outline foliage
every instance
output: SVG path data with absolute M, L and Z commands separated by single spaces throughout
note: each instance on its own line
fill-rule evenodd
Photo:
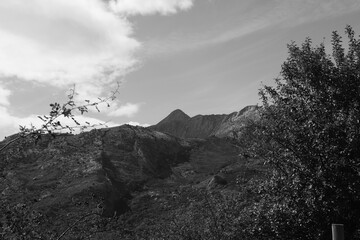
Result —
M 25 204 L 18 204 L 13 206 L 6 205 L 8 206 L 3 205 L 0 207 L 2 214 L 0 218 L 0 235 L 1 239 L 17 239 L 21 240 L 42 239 L 46 239 L 50 237 L 52 233 L 46 233 L 39 231 L 40 226 L 45 223 L 45 218 L 41 212 L 36 211 L 32 210 Z
M 155 215 L 147 217 L 141 214 L 141 220 L 136 221 L 134 225 L 126 227 L 131 230 L 132 234 L 128 236 L 131 239 L 196 239 L 216 240 L 247 239 L 246 228 L 245 223 L 249 221 L 249 217 L 243 209 L 249 204 L 241 193 L 237 192 L 216 190 L 212 191 L 200 188 L 194 188 L 190 186 L 184 186 L 172 199 L 168 206 L 161 211 L 157 211 Z
M 93 128 L 98 126 L 107 125 L 103 123 L 92 124 L 88 122 L 85 122 L 85 125 L 80 124 L 76 118 L 76 113 L 80 113 L 82 115 L 88 112 L 90 108 L 94 108 L 100 113 L 99 105 L 106 104 L 109 108 L 111 101 L 115 100 L 116 96 L 119 92 L 119 86 L 120 88 L 119 81 L 115 90 L 111 92 L 110 96 L 103 98 L 98 97 L 97 101 L 85 100 L 85 104 L 78 104 L 75 100 L 76 95 L 77 95 L 75 87 L 71 88 L 67 97 L 68 98 L 66 102 L 62 104 L 56 102 L 50 104 L 51 109 L 48 115 L 37 116 L 43 123 L 40 127 L 36 127 L 30 124 L 30 127 L 24 126 L 19 126 L 20 131 L 17 137 L 13 138 L 0 148 L 0 152 L 8 146 L 14 142 L 22 138 L 26 138 L 31 141 L 33 140 L 36 142 L 45 134 L 49 134 L 54 137 L 58 134 L 66 132 L 72 134 L 77 128 L 81 132 L 88 128 Z M 71 119 L 75 125 L 65 125 L 61 122 L 60 117 Z
M 282 66 L 280 78 L 276 79 L 276 86 L 265 86 L 259 91 L 263 104 L 261 111 L 261 119 L 251 127 L 256 141 L 253 146 L 256 154 L 264 158 L 273 170 L 272 176 L 261 188 L 264 200 L 256 206 L 258 212 L 254 224 L 254 229 L 263 229 L 257 232 L 258 236 L 265 235 L 263 239 L 331 239 L 331 223 L 341 223 L 345 224 L 346 239 L 353 239 L 355 232 L 360 226 L 360 147 L 360 40 L 356 38 L 352 28 L 348 25 L 345 30 L 349 40 L 347 52 L 342 45 L 342 37 L 336 32 L 332 33 L 332 56 L 326 54 L 325 44 L 313 48 L 311 39 L 307 38 L 300 47 L 293 42 L 288 45 L 289 56 Z

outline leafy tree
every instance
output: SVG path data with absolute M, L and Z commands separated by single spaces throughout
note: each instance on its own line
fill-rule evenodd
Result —
M 258 215 L 254 226 L 253 233 L 266 239 L 331 239 L 331 223 L 341 223 L 345 224 L 346 239 L 354 239 L 356 232 L 360 227 L 360 64 L 360 40 L 356 38 L 352 28 L 348 25 L 345 31 L 349 40 L 347 47 L 343 47 L 342 38 L 335 30 L 332 35 L 332 55 L 327 54 L 324 43 L 314 47 L 310 38 L 306 39 L 304 43 L 300 46 L 293 42 L 288 45 L 289 56 L 282 66 L 281 72 L 275 86 L 265 86 L 259 91 L 263 104 L 261 111 L 261 118 L 252 129 L 256 141 L 253 146 L 257 154 L 264 158 L 272 169 L 272 177 L 261 187 L 264 201 L 258 204 Z

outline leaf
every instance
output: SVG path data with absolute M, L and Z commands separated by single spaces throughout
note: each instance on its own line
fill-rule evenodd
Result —
M 47 121 L 45 120 L 40 116 L 36 116 L 44 122 Z

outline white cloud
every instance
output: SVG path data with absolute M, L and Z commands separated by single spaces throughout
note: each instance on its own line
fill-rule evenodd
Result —
M 14 134 L 18 132 L 19 132 L 19 125 L 25 125 L 30 126 L 30 124 L 41 126 L 41 120 L 37 118 L 37 117 L 33 115 L 26 117 L 22 118 L 13 116 L 11 115 L 6 107 L 2 106 L 0 106 L 0 141 L 6 136 Z
M 157 13 L 164 15 L 174 14 L 181 10 L 186 10 L 190 9 L 193 5 L 193 0 L 111 0 L 109 4 L 111 10 L 118 13 L 128 15 L 138 15 L 136 14 L 147 15 Z
M 120 106 L 115 110 L 108 113 L 108 116 L 113 116 L 117 117 L 124 116 L 131 117 L 135 115 L 139 110 L 140 106 L 140 104 L 128 103 L 125 104 Z
M 132 36 L 133 28 L 126 16 L 137 14 L 169 14 L 188 9 L 193 5 L 192 0 L 112 0 L 108 1 L 98 0 L 34 0 L 30 1 L 16 0 L 0 0 L 0 76 L 16 76 L 21 79 L 40 82 L 62 87 L 74 83 L 83 83 L 90 84 L 99 83 L 105 85 L 125 75 L 137 65 L 137 59 L 133 56 L 142 44 Z
M 147 123 L 143 124 L 142 124 L 138 122 L 131 121 L 127 123 L 126 124 L 134 126 L 148 127 L 151 125 L 149 124 L 145 124 Z
M 1 85 L 1 82 L 0 84 L 0 105 L 8 106 L 10 104 L 9 101 L 9 96 L 11 95 L 11 91 L 6 88 L 5 87 Z
M 30 1 L 14 0 L 0 0 L 0 72 L 6 76 L 15 76 L 27 80 L 33 80 L 58 86 L 62 86 L 76 82 L 101 82 L 105 84 L 125 74 L 137 62 L 132 53 L 139 48 L 140 44 L 137 40 L 131 37 L 132 31 L 131 24 L 124 18 L 118 16 L 108 10 L 104 2 L 97 0 L 34 0 Z
M 29 127 L 32 125 L 38 128 L 40 128 L 43 123 L 38 117 L 39 116 L 34 114 L 24 117 L 17 117 L 10 114 L 7 108 L 3 106 L 0 106 L 0 141 L 2 141 L 5 136 L 8 136 L 19 132 L 19 125 Z M 89 117 L 82 115 L 76 115 L 75 119 L 83 126 L 89 125 L 86 122 L 90 123 L 91 125 L 96 124 L 95 128 L 113 127 L 123 125 L 113 121 L 108 121 L 106 122 L 93 117 Z M 63 117 L 61 117 L 57 120 L 59 120 L 63 126 L 77 126 L 72 119 Z M 124 124 L 126 124 L 134 126 L 138 126 L 147 127 L 151 125 L 147 124 L 142 124 L 138 122 L 131 121 Z M 124 107 L 119 109 L 124 109 L 123 112 L 125 114 L 131 114 L 131 107 L 128 107 L 130 110 L 126 111 Z M 76 134 L 79 133 L 79 129 L 77 128 L 74 133 Z M 131 106 L 136 104 L 127 104 L 124 106 Z M 92 127 L 87 130 L 93 129 Z M 104 123 L 106 125 L 100 125 Z
M 0 106 L 0 128 L 4 128 L 10 125 L 12 125 L 13 121 L 9 113 L 8 112 L 7 108 L 3 106 Z
M 7 108 L 0 106 L 0 141 L 5 137 L 19 132 L 19 125 L 29 127 L 32 125 L 36 127 L 36 128 L 40 128 L 43 123 L 44 122 L 37 117 L 39 116 L 34 114 L 24 117 L 20 117 L 14 116 L 9 112 Z M 119 124 L 111 121 L 105 122 L 96 118 L 84 116 L 85 115 L 75 115 L 75 119 L 83 126 L 87 126 L 88 124 L 86 122 L 90 123 L 90 125 L 96 125 L 95 128 L 102 128 L 107 126 L 109 127 L 118 126 Z M 63 126 L 69 125 L 67 126 L 77 127 L 76 123 L 72 119 L 63 117 L 59 117 L 58 119 Z M 73 133 L 79 133 L 80 128 L 75 128 L 76 131 Z M 104 123 L 106 125 L 100 125 Z M 89 128 L 90 130 L 94 128 Z

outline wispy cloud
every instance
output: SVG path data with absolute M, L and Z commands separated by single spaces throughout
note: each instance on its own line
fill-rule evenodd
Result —
M 1 105 L 8 106 L 10 104 L 9 100 L 10 94 L 11 96 L 11 91 L 5 87 L 6 86 L 1 85 L 1 81 L 0 84 L 0 107 Z
M 111 111 L 106 115 L 110 116 L 117 117 L 125 116 L 128 117 L 132 117 L 138 112 L 140 108 L 140 104 L 129 103 L 125 103 L 127 104 L 121 105 L 115 108 L 116 109 Z
M 311 22 L 322 19 L 326 19 L 332 17 L 342 15 L 348 13 L 354 12 L 360 10 L 360 2 L 356 0 L 348 0 L 344 1 L 332 0 L 297 0 L 289 1 L 277 0 L 273 0 L 276 6 L 276 7 L 271 10 L 268 15 L 268 19 L 276 19 L 285 27 L 291 27 L 305 23 Z
M 140 124 L 142 123 L 136 122 L 131 121 L 127 123 L 126 124 L 134 126 L 148 127 L 151 125 L 149 124 L 144 123 L 146 124 Z
M 136 15 L 140 14 L 143 15 L 147 15 L 157 13 L 164 15 L 174 14 L 181 10 L 186 10 L 190 9 L 193 5 L 193 0 L 111 0 L 109 5 L 111 10 L 117 13 L 128 15 Z
M 151 39 L 144 43 L 144 50 L 148 56 L 165 55 L 170 55 L 178 53 L 185 51 L 190 51 L 196 49 L 201 49 L 219 44 L 227 43 L 227 42 L 244 37 L 250 34 L 265 28 L 271 24 L 264 21 L 258 21 L 256 22 L 251 22 L 246 25 L 241 25 L 235 28 L 229 29 L 215 29 L 211 31 L 200 34 L 186 34 L 177 32 L 171 33 L 167 38 L 159 39 Z
M 199 33 L 190 33 L 174 31 L 164 38 L 153 38 L 145 42 L 145 50 L 149 56 L 166 55 L 210 47 L 215 45 L 228 43 L 230 41 L 237 40 L 257 32 L 274 28 L 285 28 L 294 27 L 306 23 L 341 15 L 360 10 L 360 2 L 357 0 L 348 0 L 344 1 L 332 0 L 269 0 L 265 2 L 258 0 L 245 0 L 239 7 L 238 12 L 225 21 L 221 19 L 216 23 L 212 29 Z

